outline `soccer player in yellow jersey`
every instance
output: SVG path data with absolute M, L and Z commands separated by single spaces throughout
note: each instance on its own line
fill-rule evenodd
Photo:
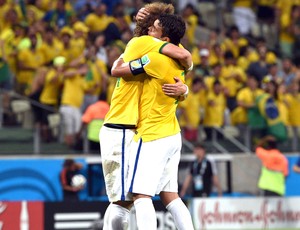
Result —
M 110 109 L 105 119 L 104 124 L 100 131 L 101 152 L 107 192 L 111 203 L 106 211 L 104 219 L 104 229 L 124 229 L 128 223 L 129 213 L 128 209 L 130 209 L 132 204 L 132 199 L 125 197 L 125 187 L 127 171 L 129 147 L 134 135 L 134 128 L 136 128 L 139 116 L 138 111 L 139 98 L 141 93 L 143 80 L 140 76 L 133 78 L 122 78 L 118 79 L 112 98 Z M 129 43 L 123 56 L 125 61 L 129 61 L 141 57 L 148 52 L 161 50 L 161 52 L 179 60 L 186 62 L 185 67 L 191 66 L 191 57 L 188 51 L 171 44 L 159 40 L 149 36 L 140 36 L 147 34 L 150 21 L 154 22 L 158 15 L 164 12 L 173 13 L 174 9 L 172 5 L 161 3 L 155 3 L 144 6 L 149 11 L 144 14 L 150 14 L 145 20 L 137 16 L 139 19 L 135 33 L 137 37 L 133 38 Z M 179 91 L 178 95 L 183 94 L 187 89 L 182 83 L 183 90 Z
M 129 172 L 127 184 L 129 191 L 133 196 L 138 229 L 156 229 L 157 224 L 155 211 L 151 199 L 155 194 L 159 194 L 163 203 L 173 216 L 177 229 L 194 229 L 190 214 L 188 210 L 178 195 L 178 186 L 177 179 L 181 148 L 182 144 L 181 139 L 180 128 L 176 116 L 176 109 L 178 102 L 178 98 L 166 96 L 162 90 L 162 85 L 166 83 L 175 83 L 174 76 L 179 76 L 184 82 L 185 70 L 179 63 L 172 59 L 157 52 L 151 52 L 144 56 L 140 59 L 131 61 L 122 65 L 117 64 L 113 68 L 112 74 L 122 74 L 126 77 L 131 74 L 136 75 L 145 71 L 149 77 L 144 80 L 143 89 L 139 103 L 139 119 L 135 137 L 131 145 L 129 168 Z M 182 18 L 174 15 L 161 15 L 149 29 L 149 34 L 171 42 L 178 45 L 185 32 L 185 24 Z M 114 68 L 120 68 L 120 71 L 114 71 Z M 127 72 L 123 69 L 127 66 Z

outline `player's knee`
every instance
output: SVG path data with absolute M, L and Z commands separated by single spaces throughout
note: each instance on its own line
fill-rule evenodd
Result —
M 112 229 L 121 230 L 127 229 L 128 227 L 128 219 L 123 216 L 119 215 L 114 215 L 116 216 L 112 217 L 111 222 Z

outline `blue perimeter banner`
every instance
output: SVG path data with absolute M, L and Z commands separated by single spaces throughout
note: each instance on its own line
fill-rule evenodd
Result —
M 0 160 L 0 201 L 18 201 L 22 200 L 35 201 L 62 201 L 62 190 L 60 182 L 60 171 L 62 171 L 64 159 L 11 159 L 7 160 Z M 86 163 L 84 158 L 76 158 L 75 160 L 82 163 L 85 169 L 86 169 Z M 86 188 L 79 194 L 82 199 L 87 195 L 87 190 Z M 86 176 L 86 170 L 81 171 L 81 173 Z
M 44 159 L 6 159 L 0 160 L 0 201 L 20 201 L 24 200 L 31 201 L 62 201 L 62 191 L 59 174 L 63 167 L 64 159 L 56 159 L 46 158 Z M 83 190 L 78 194 L 81 201 L 107 201 L 107 197 L 105 195 L 105 189 L 101 164 L 87 164 L 85 158 L 74 158 L 74 161 L 83 163 L 83 169 L 80 173 L 84 175 L 87 179 L 87 184 Z M 298 157 L 294 156 L 288 156 L 289 164 L 289 175 L 286 179 L 286 196 L 300 196 L 300 188 L 299 184 L 300 174 L 295 173 L 292 168 L 296 163 Z

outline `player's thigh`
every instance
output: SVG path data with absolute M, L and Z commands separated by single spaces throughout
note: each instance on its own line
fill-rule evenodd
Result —
M 128 170 L 129 150 L 130 144 L 132 141 L 134 134 L 133 130 L 127 130 L 113 129 L 102 126 L 100 133 L 101 149 L 101 153 L 102 165 L 106 188 L 107 194 L 110 202 L 115 202 L 119 200 L 132 200 L 129 198 L 127 190 L 125 189 L 127 182 Z
M 127 129 L 127 130 L 107 128 L 108 127 L 103 126 L 100 131 L 99 137 L 100 141 L 101 153 L 103 168 L 105 175 L 114 171 L 121 170 L 122 166 L 125 170 L 128 170 L 128 165 L 130 145 L 133 139 L 134 133 L 132 130 Z
M 178 168 L 180 160 L 182 143 L 181 140 L 181 135 L 179 134 L 175 134 L 177 135 L 171 136 L 169 137 L 167 141 L 169 146 L 170 146 L 169 151 L 169 157 L 161 177 L 160 183 L 158 187 L 158 189 L 156 193 L 158 194 L 162 191 L 171 192 L 178 192 Z
M 156 191 L 166 164 L 168 160 L 168 147 L 162 138 L 154 141 L 142 143 L 138 146 L 138 150 L 135 154 L 132 150 L 129 156 L 135 159 L 130 161 L 129 169 L 129 176 L 130 182 L 129 191 L 133 193 L 142 194 L 152 196 L 154 196 Z

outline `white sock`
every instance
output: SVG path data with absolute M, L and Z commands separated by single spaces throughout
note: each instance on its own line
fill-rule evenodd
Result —
M 171 214 L 174 220 L 175 225 L 178 230 L 193 230 L 194 228 L 192 220 L 191 215 L 188 209 L 181 199 L 182 198 L 178 198 L 176 199 L 175 199 L 166 206 L 167 209 Z
M 111 203 L 107 209 L 105 213 L 104 219 L 104 223 L 103 230 L 126 230 L 128 229 L 129 221 L 129 210 L 119 205 L 113 204 Z
M 140 198 L 135 201 L 134 200 L 134 205 L 136 213 L 136 218 L 137 226 L 138 230 L 156 230 L 157 228 L 157 224 L 156 213 L 151 199 L 149 198 Z

